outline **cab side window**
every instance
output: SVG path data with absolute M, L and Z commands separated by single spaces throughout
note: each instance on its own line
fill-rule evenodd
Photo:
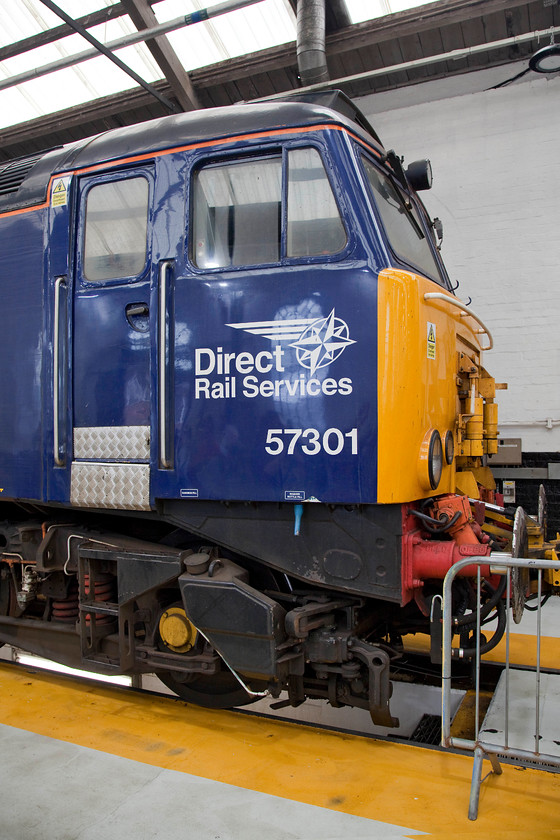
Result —
M 141 176 L 95 184 L 89 190 L 86 197 L 84 231 L 83 276 L 86 280 L 93 283 L 138 276 L 146 264 L 147 248 L 149 182 Z
M 211 268 L 269 263 L 278 261 L 280 257 L 281 219 L 281 188 L 282 170 L 281 157 L 202 168 L 196 173 L 194 183 L 194 222 L 195 264 L 202 268 Z
M 347 237 L 333 192 L 319 152 L 314 147 L 292 149 L 273 157 L 204 166 L 196 171 L 193 180 L 192 217 L 192 254 L 195 265 L 204 269 L 277 263 L 286 258 L 309 257 L 337 253 L 345 248 Z M 287 190 L 283 191 L 283 183 L 287 183 Z
M 337 253 L 346 246 L 346 234 L 330 184 L 320 156 L 317 150 L 313 148 L 291 150 L 288 154 L 288 205 L 287 256 L 298 257 Z

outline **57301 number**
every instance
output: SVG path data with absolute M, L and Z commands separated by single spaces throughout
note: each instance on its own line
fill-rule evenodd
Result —
M 284 453 L 290 456 L 300 451 L 307 455 L 316 455 L 322 452 L 335 456 L 341 454 L 345 448 L 349 447 L 352 455 L 358 455 L 358 432 L 356 427 L 345 433 L 336 428 L 330 428 L 321 434 L 317 429 L 309 428 L 307 429 L 268 429 L 266 438 L 265 451 L 271 455 L 279 455 Z

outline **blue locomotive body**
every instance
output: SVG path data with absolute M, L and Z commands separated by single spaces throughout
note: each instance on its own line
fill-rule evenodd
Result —
M 185 114 L 114 131 L 5 166 L 0 172 L 0 297 L 4 319 L 0 348 L 0 643 L 9 641 L 66 662 L 98 670 L 157 673 L 184 698 L 215 705 L 249 702 L 256 692 L 288 690 L 294 704 L 310 695 L 369 708 L 375 720 L 391 726 L 389 672 L 402 633 L 426 629 L 433 590 L 425 582 L 441 578 L 458 554 L 490 552 L 473 528 L 467 506 L 454 498 L 457 443 L 464 461 L 475 463 L 491 446 L 459 401 L 493 402 L 493 382 L 482 368 L 476 331 L 458 313 L 427 215 L 412 186 L 427 187 L 425 175 L 406 174 L 395 153 L 386 153 L 370 126 L 348 101 L 329 94 L 326 102 L 284 101 Z M 469 391 L 459 375 L 469 359 Z
M 365 204 L 348 202 L 348 194 L 357 195 L 355 151 L 346 134 L 303 106 L 276 106 L 276 121 L 295 128 L 271 130 L 268 108 L 257 121 L 269 127 L 255 133 L 253 107 L 226 128 L 237 133 L 208 145 L 190 137 L 188 116 L 165 125 L 169 138 L 156 125 L 113 133 L 53 154 L 52 171 L 36 204 L 0 215 L 0 241 L 3 253 L 2 292 L 8 326 L 1 338 L 3 358 L 11 360 L 2 380 L 1 475 L 4 497 L 114 507 L 108 485 L 129 482 L 129 507 L 153 509 L 156 499 L 181 498 L 356 503 L 376 501 L 377 371 L 376 274 L 389 261 Z M 262 195 L 243 196 L 225 209 L 230 216 L 209 230 L 209 221 L 195 218 L 194 193 L 204 175 L 213 191 L 228 189 L 227 181 L 257 177 Z M 196 235 L 222 237 L 222 242 L 192 244 Z M 185 145 L 169 150 L 148 147 L 182 140 Z M 288 211 L 288 166 L 294 173 L 289 189 L 295 193 Z M 224 215 L 224 206 L 207 205 L 205 212 Z M 325 202 L 325 219 L 316 218 L 318 201 Z M 121 217 L 137 201 L 132 222 Z M 270 459 L 271 454 L 289 450 L 289 457 Z M 275 243 L 263 244 L 273 225 Z M 118 253 L 118 249 L 137 248 L 137 254 Z M 85 494 L 98 481 L 97 496 Z M 206 200 L 203 183 L 196 200 Z M 109 230 L 114 240 L 102 247 Z M 86 253 L 89 235 L 94 256 Z

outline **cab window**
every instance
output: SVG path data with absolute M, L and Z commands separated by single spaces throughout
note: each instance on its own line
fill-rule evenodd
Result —
M 146 264 L 147 247 L 149 183 L 145 177 L 134 177 L 100 183 L 91 187 L 86 196 L 84 234 L 83 275 L 86 280 L 93 283 L 138 276 Z
M 342 250 L 346 243 L 346 234 L 330 184 L 318 151 L 313 148 L 291 150 L 288 155 L 288 208 L 287 255 L 291 257 L 301 257 L 325 254 L 333 254 Z
M 375 202 L 391 247 L 395 254 L 405 262 L 443 285 L 444 283 L 441 272 L 427 238 L 423 224 L 415 207 L 393 182 L 390 177 L 379 170 L 367 158 L 363 158 L 365 170 L 372 189 Z
M 346 234 L 330 184 L 319 153 L 315 148 L 296 148 L 274 157 L 203 166 L 194 175 L 192 204 L 193 260 L 198 267 L 207 269 L 277 263 L 286 258 L 310 257 L 337 253 L 346 246 Z
M 249 161 L 203 168 L 194 177 L 194 220 L 195 263 L 202 268 L 211 268 L 269 263 L 278 261 L 280 257 L 282 161 L 278 158 L 255 161 Z

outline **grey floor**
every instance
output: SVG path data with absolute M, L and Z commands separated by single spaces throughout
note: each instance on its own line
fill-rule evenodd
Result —
M 174 771 L 162 769 L 31 733 L 0 724 L 0 837 L 7 840 L 181 840 L 290 840 L 337 840 L 343 837 L 350 839 L 391 840 L 423 834 L 416 831 L 317 807 Z
M 341 838 L 379 840 L 409 837 L 422 834 L 406 827 L 390 825 L 174 771 L 166 770 L 49 738 L 0 724 L 0 840 L 169 840 L 278 840 L 337 840 Z M 552 598 L 543 611 L 543 635 L 560 637 L 560 599 Z M 359 730 L 361 721 L 331 721 L 329 715 L 343 710 L 327 709 L 308 707 L 304 713 L 314 720 Z M 528 613 L 519 628 L 513 626 L 512 631 L 533 634 L 535 617 Z M 543 699 L 548 707 L 549 692 L 558 694 L 557 677 L 550 686 L 543 686 Z M 415 696 L 412 705 L 425 711 L 433 698 Z M 557 727 L 556 717 L 549 735 L 549 717 L 545 715 L 544 735 L 555 740 Z M 534 689 L 522 686 L 521 695 L 534 695 Z M 403 707 L 398 709 L 404 720 L 408 717 Z M 534 680 L 534 673 L 521 678 Z M 6 646 L 1 654 L 9 659 Z M 372 724 L 363 723 L 366 733 Z M 401 702 L 396 692 L 395 707 Z

